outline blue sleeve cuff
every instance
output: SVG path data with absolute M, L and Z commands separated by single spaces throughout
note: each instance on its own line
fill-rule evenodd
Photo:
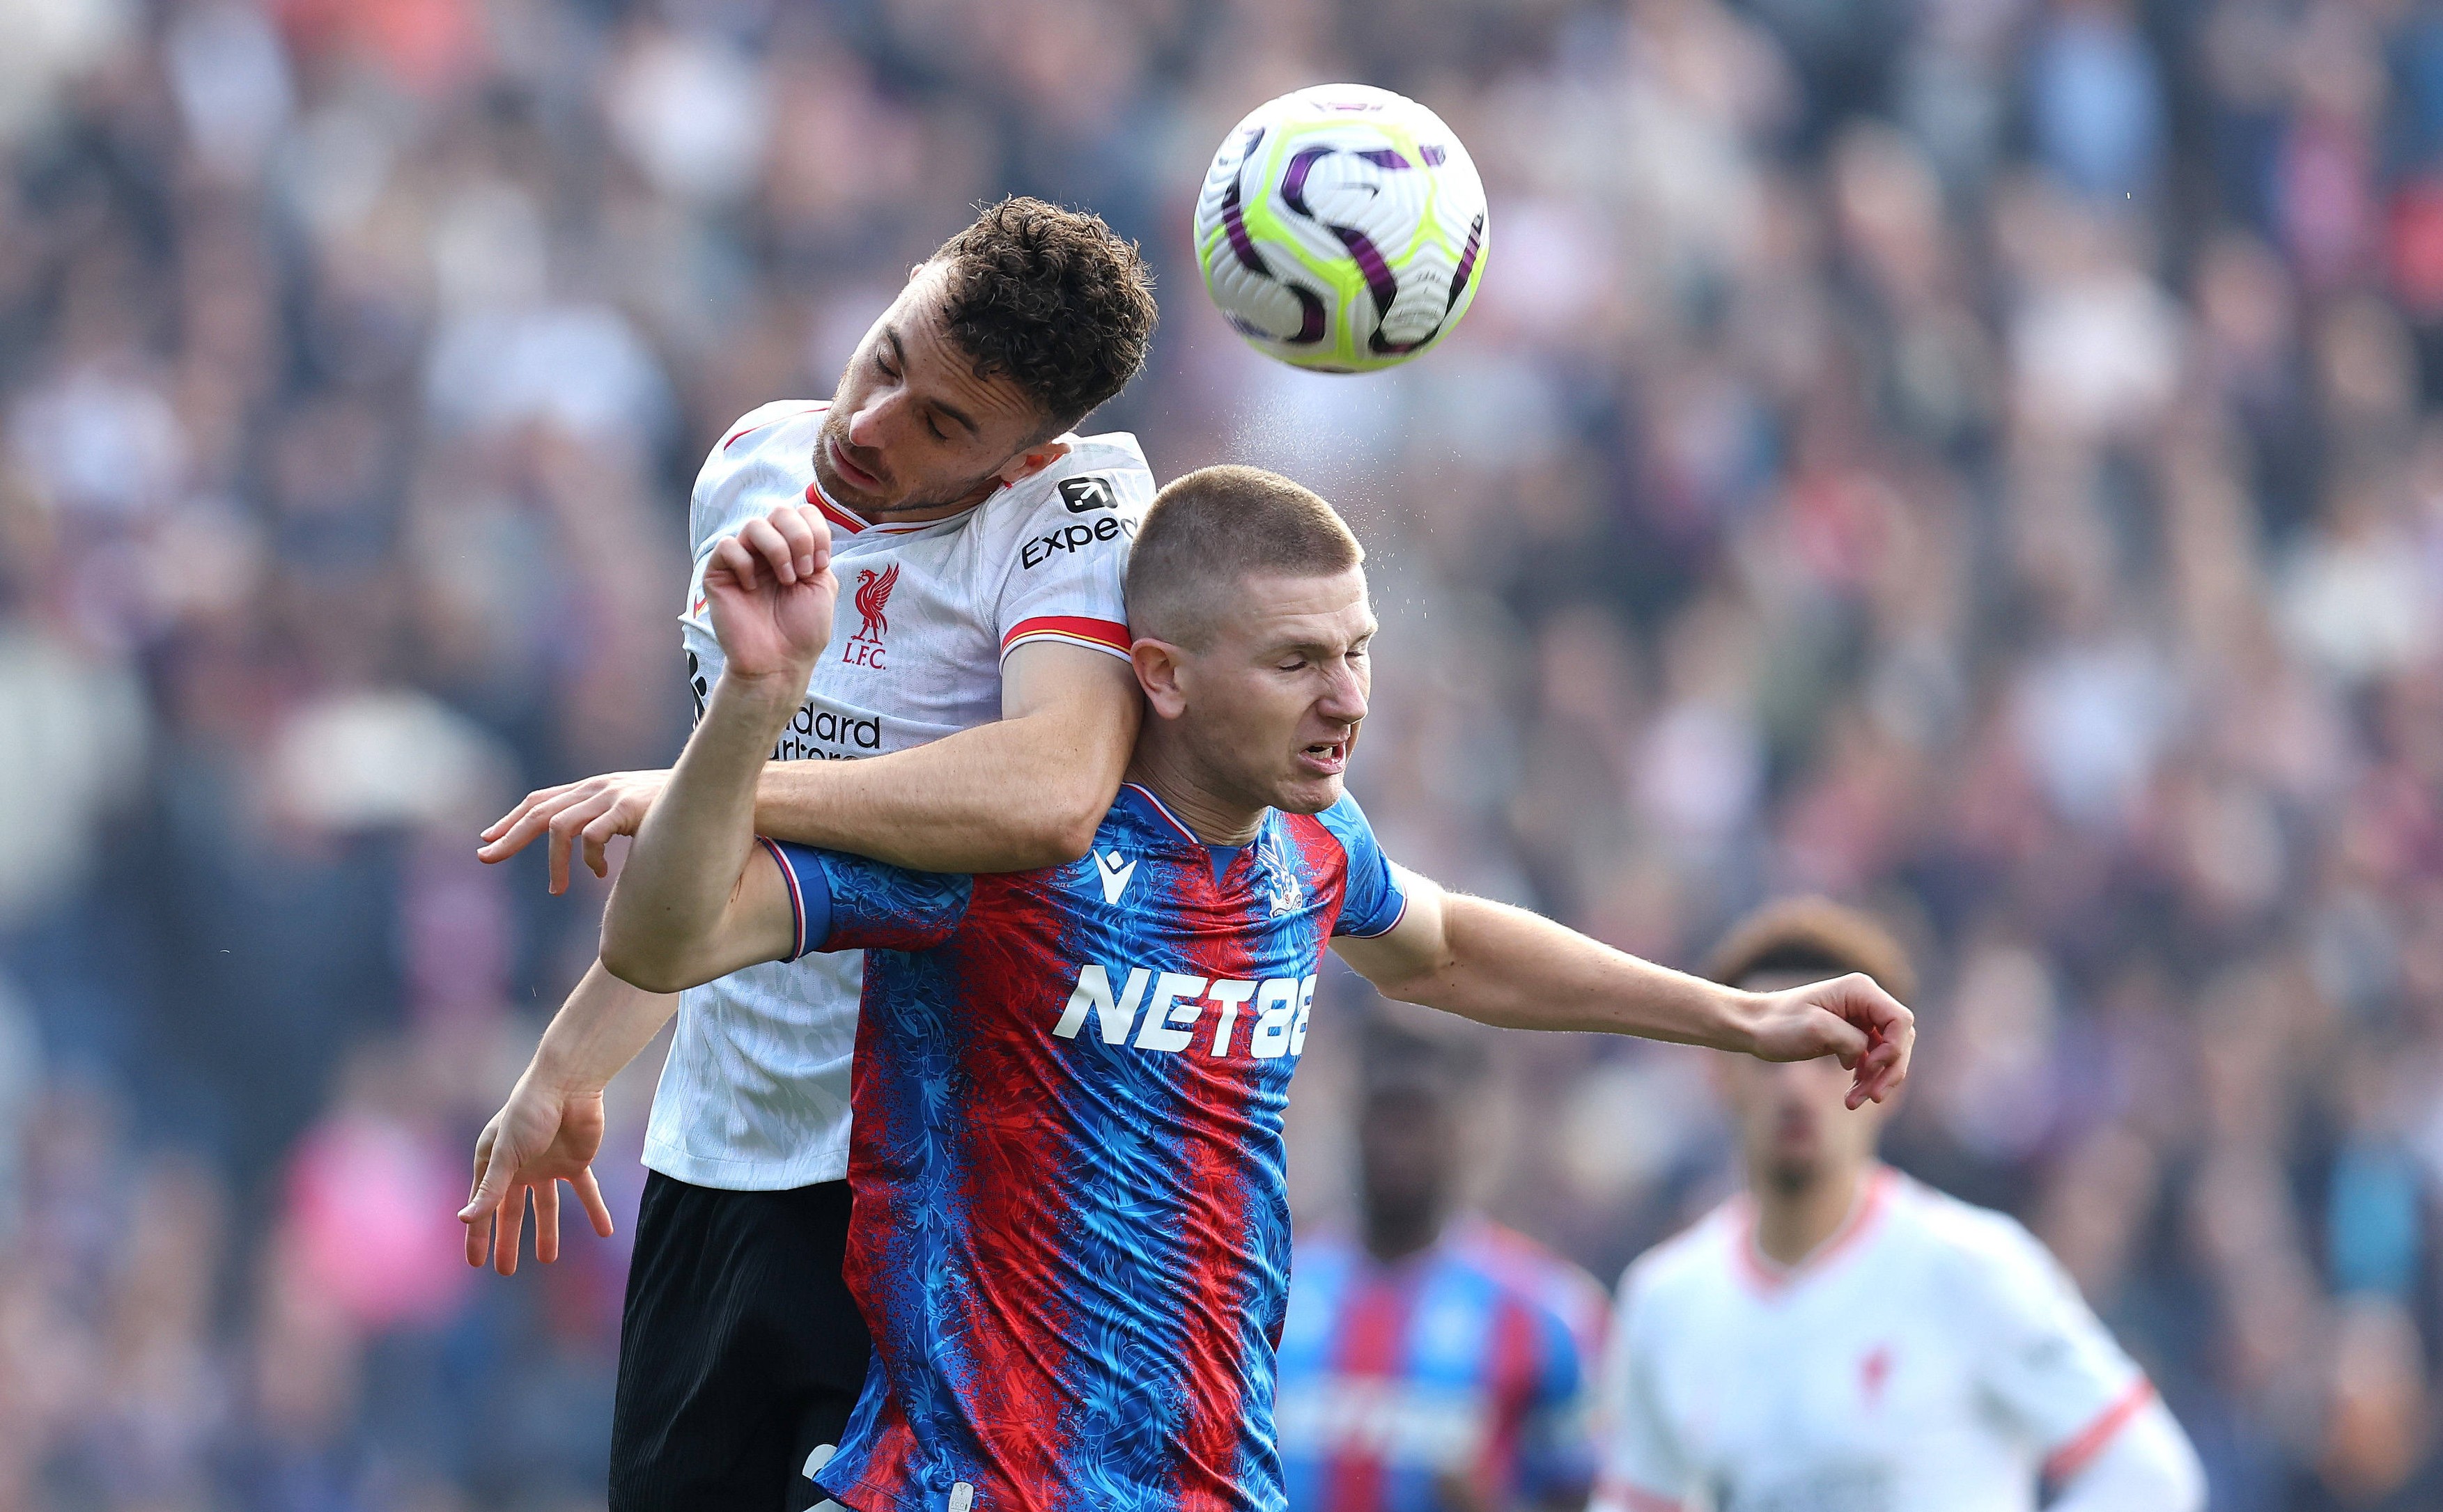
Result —
M 758 842 L 766 847 L 779 865 L 790 899 L 793 917 L 793 948 L 784 960 L 793 960 L 823 947 L 831 933 L 831 898 L 828 879 L 818 852 L 809 847 L 780 842 L 759 835 Z

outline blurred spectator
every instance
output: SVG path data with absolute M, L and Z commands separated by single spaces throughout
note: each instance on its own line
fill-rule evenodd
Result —
M 1587 1411 L 1607 1307 L 1592 1277 L 1519 1235 L 1457 1211 L 1467 1088 L 1447 1047 L 1385 1026 L 1368 1036 L 1356 1133 L 1360 1219 L 1358 1235 L 1300 1233 L 1278 1367 L 1277 1425 L 1291 1506 L 1298 1512 L 1471 1512 L 1582 1505 L 1594 1477 Z
M 589 1240 L 512 1284 L 448 1280 L 415 1193 L 439 1190 L 591 945 L 599 885 L 546 900 L 535 863 L 480 875 L 466 845 L 504 797 L 551 779 L 669 759 L 689 712 L 672 637 L 686 488 L 716 426 L 762 400 L 828 391 L 852 333 L 979 196 L 1021 191 L 1090 203 L 1155 254 L 1167 316 L 1151 370 L 1110 413 L 1169 475 L 1213 460 L 1276 465 L 1326 489 L 1368 537 L 1386 634 L 1359 791 L 1395 854 L 1470 889 L 1540 905 L 1623 946 L 1679 960 L 1767 893 L 1824 888 L 1909 922 L 1927 976 L 1920 1088 L 1889 1130 L 1894 1162 L 2031 1221 L 2155 1375 L 2208 1458 L 2217 1511 L 2434 1505 L 2443 1456 L 2443 22 L 2420 7 L 2104 0 L 908 0 L 845 8 L 709 0 L 0 0 L 0 1506 L 530 1507 L 598 1503 L 600 1404 L 622 1251 Z M 1209 148 L 1261 98 L 1338 76 L 1417 93 L 1466 137 L 1495 203 L 1485 287 L 1465 324 L 1419 363 L 1365 380 L 1295 374 L 1249 354 L 1202 299 L 1185 227 Z M 1607 1272 L 1720 1195 L 1730 1176 L 1713 1094 L 1670 1052 L 1564 1044 L 1490 1047 L 1468 1125 L 1484 1213 Z M 1317 1023 L 1295 1126 L 1302 1228 L 1357 1232 L 1346 1159 L 1359 1042 Z

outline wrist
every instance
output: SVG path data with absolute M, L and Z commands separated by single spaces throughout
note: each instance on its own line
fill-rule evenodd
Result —
M 1721 986 L 1717 1016 L 1722 1028 L 1722 1039 L 1718 1047 L 1743 1055 L 1755 1055 L 1761 1043 L 1761 1027 L 1770 1011 L 1771 1000 L 1768 995 Z
M 556 1102 L 564 1103 L 600 1096 L 604 1089 L 602 1083 L 589 1076 L 546 1042 L 539 1047 L 522 1081 L 535 1091 Z
M 733 668 L 725 668 L 716 685 L 716 693 L 726 692 L 730 700 L 751 706 L 767 709 L 778 707 L 794 708 L 805 699 L 814 665 L 810 661 L 803 665 L 793 665 L 776 671 L 758 673 L 742 673 Z

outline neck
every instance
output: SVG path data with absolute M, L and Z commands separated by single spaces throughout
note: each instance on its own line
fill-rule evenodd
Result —
M 1426 1249 L 1438 1240 L 1442 1227 L 1440 1212 L 1431 1206 L 1421 1206 L 1404 1211 L 1368 1208 L 1365 1215 L 1364 1239 L 1368 1250 L 1378 1262 L 1393 1263 Z
M 1766 1179 L 1751 1182 L 1756 1211 L 1755 1243 L 1764 1256 L 1786 1268 L 1800 1264 L 1834 1235 L 1849 1216 L 1863 1190 L 1869 1166 L 1849 1166 L 1827 1171 L 1804 1186 L 1787 1187 Z
M 1205 844 L 1227 846 L 1251 843 L 1263 818 L 1264 805 L 1247 806 L 1244 802 L 1216 794 L 1212 784 L 1203 777 L 1194 759 L 1164 737 L 1158 724 L 1150 716 L 1133 754 L 1125 779 L 1147 788 Z

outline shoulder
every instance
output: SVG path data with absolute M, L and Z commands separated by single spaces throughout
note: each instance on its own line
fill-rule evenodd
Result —
M 1563 1324 L 1574 1338 L 1589 1339 L 1600 1333 L 1601 1322 L 1609 1306 L 1602 1285 L 1582 1267 L 1534 1240 L 1487 1220 L 1469 1224 L 1454 1242 L 1453 1250 L 1470 1266 L 1490 1277 L 1498 1288 Z
M 697 475 L 690 514 L 692 543 L 698 550 L 713 536 L 737 522 L 735 517 L 744 512 L 738 501 L 751 488 L 769 482 L 776 465 L 793 476 L 804 459 L 811 459 L 810 428 L 829 406 L 828 400 L 799 398 L 773 401 L 751 410 L 725 428 L 712 446 Z M 769 508 L 769 501 L 758 499 L 756 502 Z
M 749 410 L 726 427 L 707 455 L 699 479 L 713 479 L 763 459 L 777 446 L 783 446 L 793 457 L 801 450 L 811 457 L 811 451 L 800 433 L 829 408 L 829 400 L 799 398 L 772 401 Z
M 1054 523 L 1082 525 L 1091 533 L 1101 519 L 1118 520 L 1111 533 L 1130 532 L 1149 505 L 1154 490 L 1149 467 L 1134 437 L 1123 432 L 1072 439 L 1070 451 L 1051 465 L 1011 485 L 985 506 L 983 519 L 995 529 L 1011 532 L 1048 529 Z
M 2021 1223 L 2005 1213 L 1982 1208 L 1903 1176 L 1894 1178 L 1894 1217 L 1932 1279 L 1957 1302 L 1978 1312 L 2003 1306 L 2017 1311 L 2032 1301 L 2066 1299 L 2075 1293 L 2066 1272 L 2044 1244 Z
M 1370 823 L 1353 793 L 1344 790 L 1340 798 L 1328 808 L 1304 818 L 1326 833 L 1345 850 L 1353 853 L 1374 847 L 1376 843 Z

